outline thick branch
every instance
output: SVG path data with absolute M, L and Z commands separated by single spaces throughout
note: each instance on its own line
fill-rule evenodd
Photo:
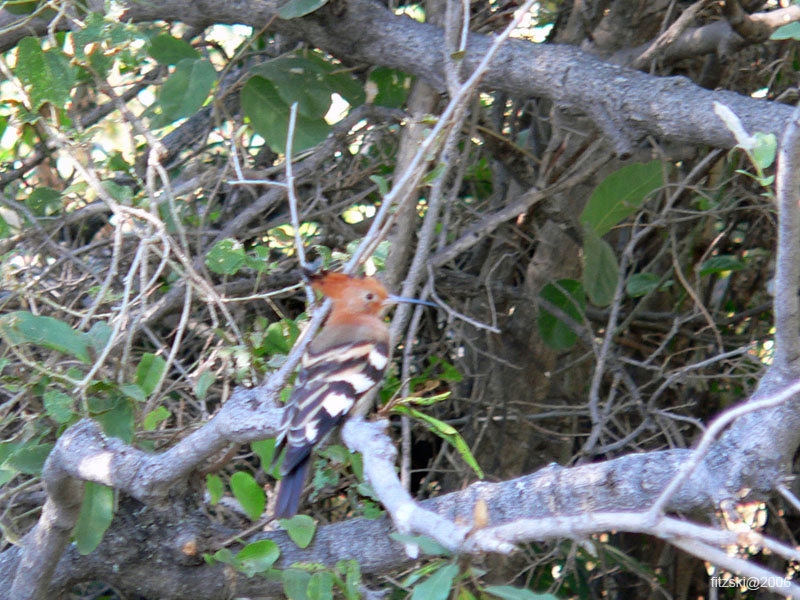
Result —
M 708 118 L 714 100 L 725 103 L 741 118 L 746 130 L 780 133 L 790 117 L 791 107 L 724 91 L 713 92 L 703 89 L 680 77 L 659 78 L 610 64 L 572 47 L 510 40 L 500 51 L 482 81 L 481 87 L 504 91 L 516 97 L 548 97 L 561 106 L 582 110 L 590 106 L 603 106 L 607 113 L 615 113 L 641 135 L 653 135 L 667 140 L 731 148 L 735 143 L 732 135 Z M 443 59 L 444 35 L 440 28 L 394 14 L 376 2 L 369 0 L 348 0 L 344 12 L 334 14 L 325 8 L 305 18 L 288 21 L 276 20 L 272 27 L 278 31 L 299 38 L 343 58 L 397 68 L 424 78 L 436 89 L 446 90 Z M 168 1 L 156 4 L 129 3 L 125 17 L 137 21 L 164 19 L 182 21 L 195 25 L 214 23 L 244 23 L 260 29 L 274 17 L 276 2 L 243 1 L 235 3 Z M 492 42 L 491 36 L 471 34 L 463 64 L 467 72 L 474 69 Z
M 800 303 L 797 292 L 800 282 L 800 262 L 797 258 L 797 249 L 800 245 L 800 160 L 800 107 L 795 110 L 780 144 L 776 177 L 776 189 L 779 212 L 778 237 L 775 284 L 775 326 L 776 358 L 784 368 L 796 367 L 800 354 Z

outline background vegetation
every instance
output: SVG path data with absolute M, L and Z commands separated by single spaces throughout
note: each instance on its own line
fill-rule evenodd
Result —
M 0 183 L 0 519 L 6 556 L 37 520 L 47 493 L 41 468 L 61 433 L 84 417 L 96 419 L 107 436 L 159 453 L 207 423 L 240 387 L 257 386 L 282 365 L 308 319 L 296 237 L 314 267 L 339 268 L 350 259 L 391 191 L 397 202 L 363 265 L 396 292 L 434 300 L 440 309 L 398 310 L 394 319 L 395 359 L 380 399 L 400 451 L 400 477 L 419 500 L 463 489 L 478 479 L 502 482 L 556 464 L 567 468 L 642 452 L 690 448 L 713 416 L 750 396 L 774 354 L 771 285 L 775 264 L 776 214 L 774 168 L 777 142 L 797 97 L 797 7 L 772 2 L 556 1 L 534 3 L 475 91 L 446 118 L 442 112 L 521 3 L 501 0 L 423 3 L 292 0 L 288 2 L 180 3 L 4 2 L 0 27 Z M 227 445 L 152 505 L 88 481 L 77 527 L 50 589 L 67 597 L 224 597 L 195 576 L 221 579 L 225 563 L 254 578 L 227 573 L 237 594 L 285 594 L 293 598 L 356 597 L 390 589 L 391 597 L 529 598 L 531 590 L 559 597 L 709 597 L 709 576 L 725 573 L 661 540 L 622 532 L 525 544 L 511 559 L 487 557 L 461 562 L 445 557 L 369 567 L 367 538 L 351 542 L 354 561 L 277 572 L 293 562 L 274 542 L 226 547 L 238 533 L 248 542 L 273 496 L 272 441 Z M 293 541 L 304 549 L 324 525 L 384 514 L 357 456 L 336 441 L 318 454 L 303 517 L 287 525 Z M 784 498 L 750 497 L 747 489 L 734 501 L 698 510 L 692 518 L 734 528 L 757 527 L 792 546 L 800 524 Z M 743 546 L 737 552 L 781 574 L 792 572 L 787 560 Z M 296 106 L 292 179 L 287 187 L 286 142 L 292 104 Z M 490 503 L 475 525 L 504 521 L 504 508 Z M 445 126 L 415 166 L 414 154 L 437 123 Z M 398 188 L 398 178 L 408 167 L 419 180 Z M 181 535 L 192 522 L 191 549 Z

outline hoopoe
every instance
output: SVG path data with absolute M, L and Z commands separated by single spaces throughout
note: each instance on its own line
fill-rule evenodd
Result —
M 391 295 L 379 281 L 371 277 L 355 278 L 336 272 L 323 272 L 310 278 L 312 287 L 333 300 L 332 310 L 322 330 L 309 345 L 302 359 L 296 385 L 285 410 L 275 457 L 284 446 L 287 451 L 280 470 L 282 477 L 278 490 L 274 514 L 275 518 L 287 518 L 296 514 L 309 465 L 312 450 L 335 426 L 341 422 L 357 401 L 380 383 L 389 362 L 389 330 L 381 317 L 390 304 L 401 302 L 418 303 L 435 306 L 428 302 Z

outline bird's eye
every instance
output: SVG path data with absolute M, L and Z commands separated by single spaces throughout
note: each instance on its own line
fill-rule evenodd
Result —
M 368 292 L 365 297 L 367 299 L 365 300 L 371 301 L 375 299 L 375 294 L 371 292 Z

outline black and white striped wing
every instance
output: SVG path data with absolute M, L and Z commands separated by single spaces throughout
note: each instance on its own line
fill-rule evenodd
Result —
M 381 342 L 369 342 L 339 345 L 317 352 L 309 350 L 303 358 L 297 384 L 285 412 L 281 444 L 286 446 L 286 453 L 281 468 L 282 480 L 276 504 L 276 516 L 291 516 L 296 512 L 312 449 L 342 420 L 361 397 L 381 382 L 388 363 L 388 344 Z
M 359 398 L 380 383 L 388 363 L 388 344 L 367 342 L 333 347 L 319 353 L 307 352 L 303 359 L 297 385 L 290 399 L 291 413 L 286 432 L 287 453 L 282 466 L 282 472 L 288 472 L 305 455 L 336 425 L 344 418 Z

